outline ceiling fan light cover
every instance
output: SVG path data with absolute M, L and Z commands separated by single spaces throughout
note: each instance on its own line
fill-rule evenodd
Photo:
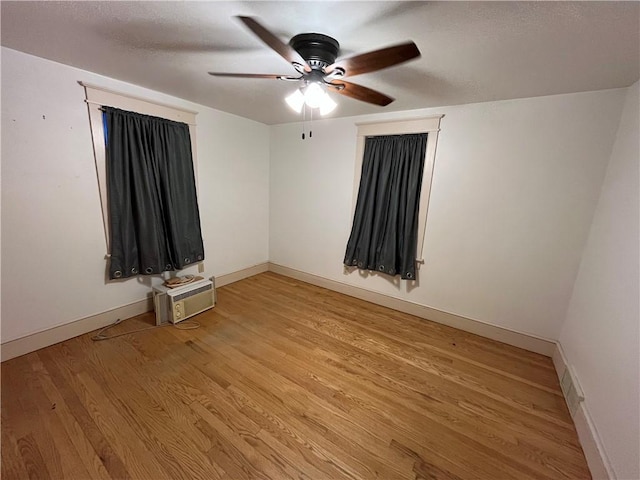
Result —
M 337 104 L 325 91 L 323 100 L 320 106 L 320 114 L 324 116 L 325 115 L 330 113 L 336 108 Z
M 288 95 L 285 99 L 286 102 L 295 112 L 300 113 L 302 109 L 305 102 L 305 98 L 303 94 L 300 89 L 296 89 L 292 94 Z
M 304 92 L 304 100 L 307 105 L 311 108 L 319 108 L 323 102 L 324 96 L 326 93 L 320 85 L 316 83 L 310 83 L 306 88 Z

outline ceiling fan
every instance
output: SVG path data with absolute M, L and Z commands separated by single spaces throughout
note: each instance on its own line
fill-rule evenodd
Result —
M 320 107 L 322 112 L 322 94 L 335 108 L 335 102 L 328 98 L 323 88 L 328 88 L 348 97 L 365 102 L 381 106 L 386 106 L 395 100 L 391 97 L 367 87 L 345 81 L 343 78 L 372 72 L 396 65 L 420 56 L 420 52 L 414 42 L 408 42 L 336 60 L 339 53 L 339 43 L 333 38 L 319 33 L 304 33 L 296 35 L 286 44 L 252 17 L 238 16 L 237 18 L 268 46 L 292 64 L 298 75 L 208 72 L 211 75 L 221 77 L 274 79 L 304 83 L 302 88 L 286 99 L 294 109 L 300 111 L 304 103 L 313 108 Z

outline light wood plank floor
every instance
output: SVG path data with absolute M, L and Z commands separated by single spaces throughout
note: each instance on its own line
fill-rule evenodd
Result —
M 265 273 L 219 289 L 217 308 L 198 317 L 201 329 L 184 331 L 169 326 L 97 343 L 85 335 L 2 364 L 2 479 L 172 478 L 225 479 L 535 479 L 591 478 L 550 359 L 271 273 Z M 153 323 L 152 313 L 119 324 L 111 334 Z

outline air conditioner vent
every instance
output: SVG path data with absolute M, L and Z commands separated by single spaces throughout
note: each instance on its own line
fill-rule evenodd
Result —
M 212 289 L 212 285 L 206 285 L 193 290 L 192 290 L 176 295 L 171 295 L 173 299 L 174 302 L 176 302 L 184 299 Z

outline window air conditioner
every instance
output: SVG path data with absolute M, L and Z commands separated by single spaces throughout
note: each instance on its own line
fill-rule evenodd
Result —
M 153 295 L 156 318 L 156 325 L 161 325 L 170 322 L 175 324 L 211 308 L 215 306 L 215 278 L 213 277 L 209 280 L 203 280 L 195 281 L 184 286 L 170 289 L 162 285 L 153 288 Z

